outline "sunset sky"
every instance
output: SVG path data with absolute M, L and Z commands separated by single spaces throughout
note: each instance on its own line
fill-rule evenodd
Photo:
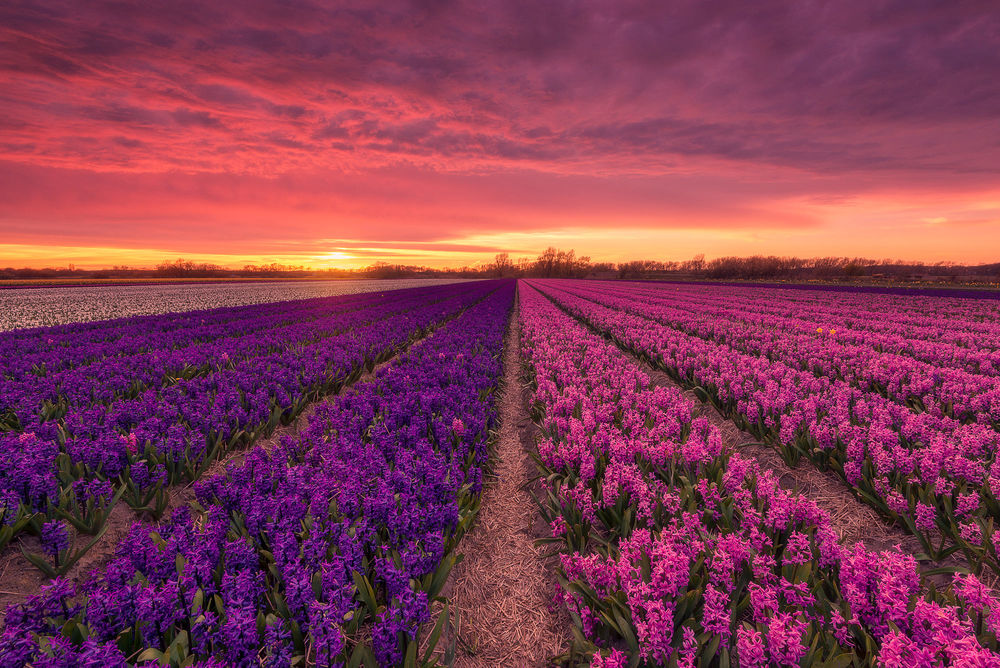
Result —
M 147 2 L 5 2 L 0 10 L 0 266 L 149 266 L 176 256 L 234 266 L 253 261 L 351 267 L 375 260 L 450 267 L 487 261 L 497 252 L 532 257 L 551 244 L 602 261 L 758 254 L 862 256 L 973 263 L 1000 261 L 1000 11 L 996 2 L 699 0 L 328 2 L 242 0 Z

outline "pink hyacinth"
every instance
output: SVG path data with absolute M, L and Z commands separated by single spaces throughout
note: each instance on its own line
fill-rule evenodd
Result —
M 619 650 L 613 648 L 606 658 L 600 653 L 596 653 L 591 660 L 591 668 L 626 668 L 629 664 L 627 655 Z

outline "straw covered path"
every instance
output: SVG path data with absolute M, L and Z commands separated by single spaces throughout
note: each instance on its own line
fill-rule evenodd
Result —
M 534 546 L 535 539 L 549 534 L 527 489 L 538 471 L 529 453 L 534 447 L 534 426 L 528 417 L 526 389 L 520 379 L 520 332 L 516 302 L 504 347 L 504 380 L 502 392 L 499 436 L 493 454 L 494 470 L 483 489 L 481 507 L 475 527 L 460 540 L 457 550 L 466 556 L 453 572 L 448 594 L 451 609 L 458 614 L 457 650 L 454 665 L 458 667 L 491 666 L 546 666 L 549 658 L 568 650 L 570 621 L 564 610 L 552 610 L 549 605 L 556 587 L 553 558 L 543 559 L 545 548 Z

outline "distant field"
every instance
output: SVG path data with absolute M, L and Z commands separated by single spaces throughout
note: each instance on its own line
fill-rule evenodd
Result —
M 896 281 L 882 282 L 867 282 L 855 281 L 849 282 L 827 281 L 723 280 L 708 280 L 632 279 L 642 282 L 697 286 L 779 288 L 797 290 L 813 290 L 823 292 L 837 291 L 841 292 L 909 296 L 922 296 L 952 298 L 1000 299 L 1000 283 L 985 283 L 965 284 L 961 283 L 901 282 Z
M 151 279 L 142 284 L 107 284 L 115 279 L 110 279 L 104 283 L 80 285 L 72 289 L 61 286 L 8 287 L 0 290 L 0 331 L 153 314 L 352 294 L 364 292 L 392 290 L 409 287 L 437 285 L 456 282 L 451 279 L 351 280 L 309 281 L 294 280 L 280 281 L 249 279 L 224 280 L 188 279 Z
M 298 282 L 352 281 L 357 279 L 342 279 L 338 278 L 322 279 L 311 277 L 286 277 L 280 278 L 258 277 L 197 277 L 193 278 L 175 277 L 138 277 L 134 278 L 76 278 L 0 279 L 0 289 L 26 287 L 69 287 L 92 286 L 127 285 L 230 283 Z

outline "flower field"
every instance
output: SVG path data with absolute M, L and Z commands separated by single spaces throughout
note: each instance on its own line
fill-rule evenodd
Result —
M 196 478 L 228 449 L 247 445 L 299 411 L 310 398 L 336 391 L 435 326 L 434 337 L 379 371 L 375 380 L 319 409 L 302 433 L 269 453 L 257 448 L 241 466 L 197 484 L 198 512 L 184 506 L 156 530 L 137 522 L 104 573 L 80 593 L 59 578 L 6 619 L 0 664 L 74 665 L 77 659 L 99 665 L 165 660 L 181 665 L 191 657 L 220 655 L 224 665 L 243 665 L 263 651 L 266 665 L 286 665 L 309 649 L 321 665 L 333 665 L 342 654 L 391 663 L 414 644 L 408 641 L 446 575 L 451 542 L 469 523 L 493 417 L 489 398 L 499 370 L 498 354 L 514 286 L 485 282 L 193 314 L 197 328 L 184 316 L 125 321 L 52 334 L 23 353 L 36 369 L 58 355 L 59 348 L 92 349 L 59 366 L 58 378 L 97 365 L 100 370 L 76 374 L 72 390 L 100 378 L 99 390 L 64 392 L 65 385 L 40 373 L 33 394 L 18 384 L 9 393 L 5 438 L 4 502 L 6 539 L 25 531 L 38 535 L 44 552 L 27 556 L 55 577 L 79 554 L 80 534 L 100 534 L 110 504 L 123 497 L 142 514 L 164 505 L 155 499 L 168 484 Z M 147 358 L 159 361 L 158 373 L 148 372 L 141 389 L 111 384 L 150 369 Z M 345 635 L 367 623 L 374 635 L 369 643 L 345 647 Z M 60 410 L 53 412 L 48 392 L 58 394 Z M 154 331 L 146 343 L 133 340 Z M 260 649 L 268 637 L 274 650 Z
M 218 458 L 234 448 L 244 446 L 294 418 L 310 400 L 335 391 L 431 328 L 482 297 L 490 288 L 485 284 L 469 288 L 443 287 L 251 307 L 202 312 L 180 317 L 148 317 L 54 330 L 43 336 L 11 332 L 0 345 L 8 362 L 3 385 L 3 417 L 0 447 L 13 455 L 0 462 L 0 486 L 5 526 L 0 532 L 0 548 L 25 529 L 41 536 L 63 536 L 67 523 L 82 534 L 99 535 L 105 525 L 108 508 L 121 497 L 137 512 L 159 517 L 166 505 L 166 487 L 195 480 Z M 80 554 L 80 549 L 54 549 L 42 541 L 50 563 L 39 554 L 30 556 L 52 575 L 59 574 Z
M 522 286 L 523 352 L 535 378 L 535 412 L 545 431 L 538 453 L 547 481 L 546 511 L 561 545 L 563 596 L 579 627 L 581 644 L 602 649 L 598 665 L 928 665 L 997 665 L 998 599 L 974 574 L 959 575 L 943 590 L 922 582 L 916 557 L 898 552 L 870 553 L 861 545 L 839 545 L 825 517 L 809 500 L 781 491 L 772 474 L 721 448 L 720 434 L 696 418 L 680 393 L 652 387 L 636 362 L 649 361 L 715 404 L 722 413 L 780 449 L 789 461 L 804 457 L 839 477 L 862 499 L 922 539 L 926 552 L 915 556 L 932 565 L 957 551 L 969 558 L 963 571 L 995 572 L 997 408 L 991 343 L 997 315 L 993 304 L 842 295 L 795 295 L 796 303 L 780 291 L 546 281 Z M 982 393 L 959 402 L 950 381 L 960 376 Z M 933 318 L 947 312 L 947 325 Z
M 998 353 L 996 308 L 993 302 L 881 299 L 841 297 L 839 308 L 831 306 L 829 298 L 791 304 L 757 295 L 749 308 L 745 292 L 721 298 L 694 292 L 677 297 L 662 290 L 634 287 L 589 292 L 554 288 L 557 301 L 568 310 L 685 383 L 691 384 L 738 424 L 776 445 L 790 463 L 804 457 L 840 476 L 867 503 L 920 538 L 930 559 L 941 560 L 960 549 L 975 569 L 1000 572 L 994 526 L 1000 518 L 1000 464 L 995 457 L 1000 440 L 1000 381 L 992 367 Z
M 1000 530 L 1000 332 L 998 302 L 860 293 L 619 282 L 529 280 L 473 282 L 123 319 L 0 333 L 3 373 L 0 382 L 0 549 L 23 556 L 49 580 L 41 590 L 7 610 L 0 642 L 0 666 L 426 666 L 451 663 L 462 635 L 448 618 L 449 583 L 489 478 L 502 387 L 520 378 L 531 396 L 510 419 L 533 422 L 534 439 L 524 443 L 540 473 L 534 487 L 544 546 L 558 582 L 552 608 L 565 611 L 572 638 L 557 662 L 585 666 L 1000 666 Z M 787 465 L 816 467 L 922 546 L 918 552 L 845 543 L 830 515 L 808 496 L 783 487 L 779 473 L 735 451 L 699 409 L 703 403 L 780 453 Z M 112 509 L 125 505 L 135 522 L 98 569 L 74 580 L 66 575 L 106 531 Z M 502 353 L 513 346 L 521 363 L 505 370 Z M 654 383 L 649 368 L 668 374 L 673 384 Z M 504 338 L 513 307 L 518 338 Z M 175 496 L 190 485 L 194 500 Z

